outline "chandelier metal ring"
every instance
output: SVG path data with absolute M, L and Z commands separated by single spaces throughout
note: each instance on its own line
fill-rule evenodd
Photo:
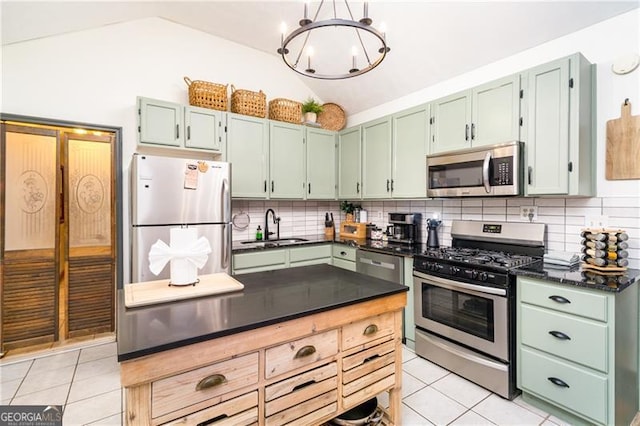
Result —
M 336 18 L 307 23 L 296 29 L 283 40 L 281 46 L 277 51 L 281 55 L 283 60 L 288 67 L 300 74 L 309 77 L 320 79 L 334 80 L 350 78 L 360 75 L 372 70 L 380 64 L 390 50 L 382 33 L 366 23 L 344 19 Z M 365 31 L 375 36 L 380 41 L 381 46 L 378 50 L 379 55 L 375 61 L 371 62 L 368 57 L 368 52 L 364 52 L 367 59 L 367 66 L 360 69 L 353 68 L 346 73 L 342 74 L 325 74 L 317 73 L 312 69 L 302 69 L 298 66 L 302 52 L 301 49 L 293 63 L 287 55 L 290 51 L 286 48 L 292 41 L 303 34 L 315 29 L 331 26 L 352 28 Z

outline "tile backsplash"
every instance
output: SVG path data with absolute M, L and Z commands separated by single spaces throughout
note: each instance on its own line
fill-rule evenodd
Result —
M 444 221 L 440 229 L 440 244 L 451 245 L 450 229 L 452 220 L 474 220 L 520 222 L 520 207 L 530 205 L 537 206 L 537 223 L 547 224 L 545 240 L 546 249 L 573 252 L 580 252 L 580 231 L 588 223 L 601 223 L 608 227 L 625 229 L 629 235 L 629 267 L 640 270 L 640 197 L 603 197 L 599 198 L 479 198 L 388 201 L 359 201 L 363 209 L 367 211 L 368 221 L 384 229 L 388 223 L 388 212 L 408 212 L 421 213 L 423 217 L 422 231 L 423 241 L 426 237 L 426 219 L 436 215 Z M 325 213 L 333 213 L 337 231 L 344 214 L 340 210 L 338 201 L 278 201 L 272 200 L 260 201 L 234 200 L 232 205 L 233 215 L 239 218 L 244 213 L 248 214 L 249 224 L 244 230 L 234 226 L 233 241 L 254 239 L 258 224 L 264 230 L 266 209 L 272 208 L 280 219 L 280 236 L 286 237 L 323 234 L 324 230 Z M 275 225 L 269 224 L 270 231 L 275 231 Z

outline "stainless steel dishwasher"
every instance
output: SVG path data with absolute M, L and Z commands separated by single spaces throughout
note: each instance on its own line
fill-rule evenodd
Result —
M 403 260 L 403 256 L 398 256 L 365 250 L 358 248 L 356 251 L 356 271 L 374 277 L 383 279 L 404 285 Z

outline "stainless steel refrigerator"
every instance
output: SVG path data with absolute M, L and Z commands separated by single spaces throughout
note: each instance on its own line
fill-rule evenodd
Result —
M 169 278 L 171 265 L 167 264 L 160 274 L 156 276 L 150 272 L 148 255 L 152 245 L 159 239 L 170 245 L 170 229 L 177 227 L 197 228 L 199 238 L 203 236 L 208 239 L 212 250 L 203 268 L 197 271 L 199 275 L 221 272 L 230 273 L 231 255 L 231 234 L 230 163 L 138 154 L 134 154 L 131 168 L 132 178 L 132 269 L 131 278 L 132 282 L 143 282 Z

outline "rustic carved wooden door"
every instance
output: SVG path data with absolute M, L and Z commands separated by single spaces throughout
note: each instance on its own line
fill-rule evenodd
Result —
M 2 209 L 0 239 L 0 276 L 1 280 L 0 351 L 62 340 L 78 336 L 114 330 L 115 254 L 114 234 L 115 230 L 113 147 L 114 136 L 109 133 L 77 132 L 73 130 L 14 124 L 2 124 L 1 165 L 2 184 L 0 195 Z

